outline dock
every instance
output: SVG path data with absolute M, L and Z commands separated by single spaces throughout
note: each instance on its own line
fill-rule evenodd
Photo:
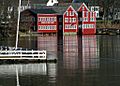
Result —
M 14 61 L 19 62 L 29 62 L 42 61 L 46 62 L 47 61 L 56 61 L 56 59 L 55 58 L 51 59 L 47 58 L 47 54 L 46 50 L 1 50 L 0 53 L 0 61 L 5 61 L 9 62 L 13 61 L 16 62 Z

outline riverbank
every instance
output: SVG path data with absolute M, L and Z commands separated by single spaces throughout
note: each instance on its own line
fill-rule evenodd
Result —
M 120 35 L 120 29 L 115 29 L 115 28 L 98 28 L 96 29 L 96 35 Z M 43 37 L 43 36 L 57 36 L 58 34 L 55 34 L 55 33 L 46 33 L 46 34 L 37 33 L 37 32 L 31 32 L 31 33 L 23 33 L 21 32 L 19 34 L 20 37 L 25 37 L 25 36 L 40 36 Z M 72 34 L 72 35 L 76 35 L 76 34 Z M 71 34 L 70 34 L 71 35 Z

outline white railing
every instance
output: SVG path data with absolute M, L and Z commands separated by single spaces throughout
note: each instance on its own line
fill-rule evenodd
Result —
M 46 51 L 44 50 L 40 51 L 36 50 L 1 50 L 0 53 L 0 59 L 40 59 L 44 60 L 47 59 L 46 56 Z M 7 58 L 10 57 L 12 58 Z

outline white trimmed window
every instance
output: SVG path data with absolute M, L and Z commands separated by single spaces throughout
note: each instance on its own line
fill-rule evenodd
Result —
M 82 16 L 85 17 L 84 13 L 85 13 L 83 10 Z
M 90 18 L 93 17 L 92 14 L 92 12 L 90 12 Z
M 71 11 L 70 14 L 70 16 L 74 16 L 74 11 Z
M 72 22 L 76 22 L 76 18 L 72 18 Z
M 66 11 L 66 16 L 68 16 L 68 11 Z
M 88 17 L 88 12 L 86 12 L 86 17 Z
M 69 18 L 70 21 L 68 22 L 72 22 L 72 18 Z
M 82 6 L 82 11 L 84 11 L 84 6 Z
M 65 18 L 65 22 L 68 22 L 68 18 Z
M 39 23 L 41 20 L 41 18 L 38 18 Z
M 54 17 L 54 23 L 56 21 L 56 17 Z
M 89 21 L 95 21 L 93 17 L 89 19 L 91 20 Z
M 84 28 L 84 26 L 86 25 L 82 24 L 82 28 Z
M 86 18 L 82 18 L 85 20 L 82 21 L 88 21 L 88 18 L 84 17 Z

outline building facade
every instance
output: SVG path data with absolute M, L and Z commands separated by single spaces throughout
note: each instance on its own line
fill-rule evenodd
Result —
M 55 33 L 57 33 L 58 29 L 56 28 L 58 27 L 57 20 L 57 15 L 53 14 L 37 14 L 37 32 L 40 33 L 52 33 L 50 32 Z
M 95 34 L 96 32 L 96 12 L 92 11 L 89 10 L 87 6 L 83 3 L 78 10 L 78 14 L 79 16 L 78 17 L 79 21 L 78 25 L 79 23 L 78 27 L 79 25 L 79 30 L 77 31 L 81 31 L 82 34 Z
M 63 15 L 63 33 L 69 32 L 73 32 L 77 33 L 78 31 L 78 14 L 77 13 L 72 6 L 69 6 L 68 8 Z
M 63 33 L 63 34 L 67 33 L 84 34 L 95 34 L 96 32 L 96 12 L 94 11 L 90 11 L 87 6 L 83 3 L 82 4 L 76 3 L 71 3 L 73 4 L 69 3 L 71 4 L 67 3 L 69 4 L 61 4 L 63 5 L 59 4 L 58 6 L 46 7 L 42 6 L 41 8 L 32 10 L 33 13 L 36 14 L 35 19 L 36 27 L 35 27 L 36 29 L 35 30 L 39 33 Z

